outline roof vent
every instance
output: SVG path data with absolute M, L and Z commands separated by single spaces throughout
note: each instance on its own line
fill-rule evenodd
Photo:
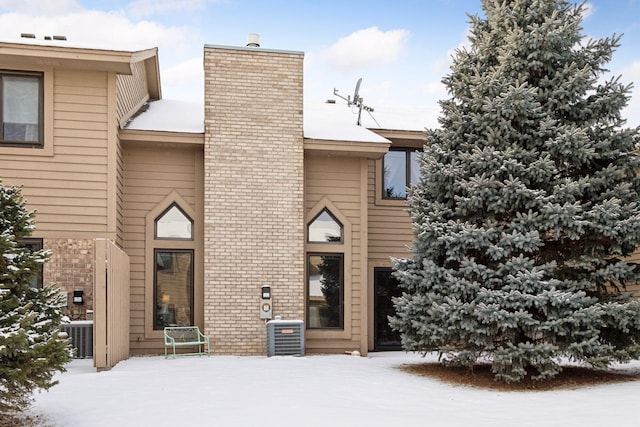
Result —
M 21 38 L 28 38 L 35 39 L 35 34 L 31 33 L 21 33 Z
M 249 33 L 248 36 L 248 42 L 246 46 L 249 47 L 260 47 L 259 40 L 259 34 L 253 33 Z
M 44 40 L 50 40 L 65 41 L 67 40 L 66 36 L 54 35 L 52 36 L 44 36 Z

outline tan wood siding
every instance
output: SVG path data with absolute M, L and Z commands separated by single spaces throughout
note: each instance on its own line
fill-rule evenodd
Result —
M 153 236 L 146 236 L 146 216 L 164 200 L 169 193 L 176 192 L 194 209 L 198 212 L 202 209 L 202 195 L 199 190 L 203 157 L 202 147 L 173 149 L 157 148 L 145 148 L 125 146 L 123 152 L 123 233 L 125 250 L 130 258 L 130 295 L 131 299 L 130 320 L 131 324 L 130 349 L 132 354 L 161 353 L 164 348 L 160 339 L 149 339 L 145 335 L 145 299 L 154 297 L 147 294 L 150 277 L 146 277 L 145 266 L 146 250 Z M 201 290 L 196 289 L 194 303 L 197 323 L 202 304 Z M 201 230 L 201 219 L 198 213 L 195 232 L 197 239 L 202 239 L 197 230 Z M 195 259 L 203 257 L 196 245 Z M 171 241 L 163 241 L 164 247 L 171 248 Z M 202 287 L 201 279 L 196 279 L 195 287 Z M 203 271 L 196 271 L 195 278 L 202 277 Z
M 95 283 L 94 304 L 94 366 L 99 370 L 109 369 L 114 366 L 120 361 L 127 359 L 129 355 L 129 279 L 130 275 L 129 266 L 129 257 L 111 241 L 102 239 L 95 239 L 94 246 Z
M 344 270 L 345 282 L 350 279 L 350 292 L 344 294 L 345 316 L 345 325 L 349 324 L 349 330 L 345 331 L 342 337 L 336 337 L 333 332 L 317 330 L 307 330 L 305 346 L 308 353 L 339 353 L 345 351 L 360 350 L 362 312 L 361 311 L 362 277 L 361 270 L 365 267 L 361 255 L 362 238 L 361 229 L 361 162 L 359 158 L 339 157 L 305 156 L 305 216 L 324 199 L 329 200 L 349 222 L 351 227 L 350 235 L 345 237 L 345 251 L 349 251 L 350 264 L 346 253 Z M 314 251 L 321 245 L 313 245 Z
M 147 78 L 145 66 L 143 61 L 132 64 L 132 75 L 118 75 L 116 80 L 117 94 L 116 110 L 118 123 L 121 125 L 130 119 L 149 98 L 147 87 Z
M 640 283 L 632 283 L 627 285 L 626 292 L 630 293 L 638 299 L 640 296 Z M 640 263 L 640 248 L 636 248 L 633 254 L 626 258 L 629 262 Z
M 124 203 L 123 199 L 124 187 L 124 169 L 123 148 L 121 143 L 118 139 L 118 147 L 116 160 L 117 164 L 116 169 L 117 170 L 116 183 L 116 242 L 120 247 L 124 247 Z
M 377 189 L 376 182 L 378 172 L 376 168 L 378 163 L 371 159 L 368 163 L 368 187 L 369 257 L 369 261 L 377 266 L 391 266 L 390 257 L 406 257 L 410 255 L 406 247 L 411 245 L 413 238 L 411 222 L 405 202 L 399 202 L 394 206 L 384 206 L 376 205 L 376 193 Z
M 107 220 L 107 157 L 106 136 L 108 123 L 107 114 L 107 77 L 105 73 L 55 70 L 53 74 L 53 93 L 45 92 L 45 97 L 53 97 L 53 110 L 44 113 L 53 115 L 53 155 L 43 155 L 36 150 L 32 154 L 0 156 L 0 174 L 5 184 L 24 185 L 23 192 L 29 209 L 36 209 L 37 236 L 52 237 L 70 233 L 76 235 L 105 236 Z

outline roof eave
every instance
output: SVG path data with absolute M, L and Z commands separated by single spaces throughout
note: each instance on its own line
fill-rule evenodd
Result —
M 305 154 L 314 155 L 325 155 L 329 156 L 334 155 L 338 156 L 357 157 L 376 159 L 382 158 L 388 151 L 391 142 L 370 142 L 348 141 L 328 140 L 304 138 L 304 146 Z
M 0 42 L 0 63 L 20 66 L 60 68 L 87 71 L 101 71 L 114 72 L 120 74 L 132 74 L 132 64 L 141 60 L 149 60 L 153 61 L 153 57 L 157 58 L 157 48 L 134 52 L 115 50 L 107 50 L 31 44 Z

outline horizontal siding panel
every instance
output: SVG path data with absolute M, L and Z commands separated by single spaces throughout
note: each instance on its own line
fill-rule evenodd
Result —
M 69 181 L 74 181 L 105 182 L 106 178 L 105 173 L 93 173 L 88 171 L 62 172 L 58 170 L 23 170 L 25 171 L 15 170 L 12 174 L 12 176 L 18 179 L 25 178 L 29 178 L 43 181 L 53 177 L 54 175 L 57 180 L 62 181 L 61 185 L 64 186 L 64 182 Z
M 141 192 L 137 194 L 145 194 L 145 190 L 155 191 L 154 195 L 155 194 L 168 194 L 167 188 L 178 190 L 188 189 L 192 188 L 192 185 L 189 185 L 189 181 L 173 181 L 170 179 L 157 180 L 141 181 L 137 183 L 134 187 Z M 161 190 L 164 189 L 164 192 Z
M 96 206 L 84 205 L 79 209 L 70 209 L 69 206 L 60 205 L 42 204 L 35 198 L 32 201 L 32 205 L 37 206 L 41 206 L 38 210 L 40 213 L 49 215 L 52 221 L 56 218 L 64 217 L 65 215 L 74 216 L 73 210 L 78 211 L 76 215 L 80 215 L 99 219 L 105 216 L 106 206 Z
M 131 288 L 131 301 L 144 301 L 145 298 L 144 293 L 144 286 L 136 286 Z M 144 278 L 143 272 L 136 271 L 132 271 L 131 274 L 132 281 L 142 281 Z
M 108 107 L 103 104 L 79 104 L 71 102 L 56 102 L 54 110 L 56 112 L 72 112 L 83 113 L 102 114 L 106 115 L 108 111 Z
M 58 102 L 65 103 L 74 103 L 78 105 L 107 105 L 107 97 L 97 96 L 82 95 L 70 94 L 56 94 L 55 99 L 56 105 Z
M 36 220 L 37 230 L 44 230 L 53 232 L 68 233 L 90 233 L 99 235 L 105 231 L 105 223 L 94 224 L 83 222 L 70 223 L 69 221 L 74 219 L 79 220 L 82 218 L 78 217 L 73 217 L 67 216 L 66 221 L 54 222 L 50 222 L 47 215 L 45 220 L 43 215 L 36 213 Z
M 94 121 L 83 121 L 80 119 L 76 120 L 56 120 L 55 128 L 59 131 L 64 130 L 96 131 L 107 131 L 107 123 L 104 121 L 100 122 Z
M 100 141 L 101 144 L 105 144 L 107 138 L 107 134 L 106 130 L 94 130 L 78 129 L 60 128 L 56 127 L 54 130 L 54 137 L 71 138 L 82 138 L 95 140 Z
M 35 205 L 37 210 L 37 214 L 41 216 L 46 216 L 46 222 L 50 223 L 67 224 L 72 228 L 76 225 L 74 222 L 74 218 L 78 217 L 82 217 L 82 224 L 91 224 L 93 225 L 106 223 L 105 214 L 105 209 L 95 215 L 75 214 L 69 212 L 69 208 L 65 210 L 61 207 L 43 206 L 39 207 Z M 90 208 L 91 213 L 95 211 Z
M 97 207 L 106 208 L 106 201 L 104 198 L 78 197 L 68 198 L 70 197 L 51 197 L 50 195 L 44 196 L 39 196 L 32 193 L 30 195 L 30 201 L 41 205 L 56 206 L 64 206 L 68 211 L 70 207 Z M 82 213 L 88 213 L 85 209 Z
M 193 168 L 194 162 L 192 157 L 184 158 L 186 157 L 172 155 L 172 151 L 168 150 L 167 152 L 152 156 L 133 156 L 129 155 L 125 152 L 124 158 L 127 162 L 128 170 L 157 170 L 158 164 L 163 164 L 165 167 L 176 168 L 172 170 L 183 170 L 184 167 L 189 167 Z
M 316 353 L 342 353 L 346 351 L 352 351 L 360 348 L 360 344 L 357 339 L 349 340 L 308 339 L 304 341 L 307 352 Z
M 160 191 L 156 194 L 128 194 L 123 197 L 123 201 L 127 203 L 133 209 L 145 209 L 149 204 L 153 204 L 157 203 L 157 195 L 162 194 Z M 185 191 L 186 195 L 181 193 L 182 197 L 187 201 L 191 203 L 195 202 L 195 194 L 190 194 Z M 143 191 L 148 187 L 137 187 L 138 191 L 141 192 Z M 136 206 L 136 202 L 140 204 L 139 206 Z
M 71 85 L 59 84 L 62 83 L 58 80 L 55 85 L 54 94 L 58 96 L 63 95 L 81 96 L 83 97 L 87 96 L 94 97 L 107 97 L 107 91 L 106 86 L 96 87 L 98 86 L 83 86 L 75 84 Z
M 63 86 L 80 88 L 87 87 L 91 88 L 94 87 L 106 87 L 107 83 L 107 78 L 105 73 L 99 72 L 64 71 L 58 71 L 55 76 L 55 82 L 56 86 L 65 87 Z
M 325 194 L 330 194 L 332 200 L 342 199 L 343 200 L 349 200 L 358 199 L 360 193 L 358 188 L 352 188 L 338 187 L 338 188 L 330 186 L 330 183 L 322 183 L 327 185 L 317 186 L 309 186 L 308 191 L 312 194 L 324 195 Z
M 43 170 L 55 172 L 61 170 L 67 170 L 70 168 L 75 171 L 82 171 L 83 167 L 88 174 L 97 170 L 95 169 L 102 167 L 102 171 L 106 170 L 105 158 L 95 155 L 78 155 L 72 154 L 64 156 L 60 155 L 52 157 L 39 157 L 32 160 L 28 159 L 26 161 L 38 166 L 30 169 L 37 170 Z M 5 164 L 6 166 L 2 168 L 3 162 L 0 161 L 0 168 L 4 171 L 25 169 L 24 163 L 13 161 Z M 6 171 L 5 175 L 10 176 Z M 100 172 L 99 168 L 96 172 Z
M 180 173 L 175 171 L 173 172 L 165 170 L 161 170 L 163 171 L 148 172 L 128 171 L 126 175 L 128 179 L 133 180 L 137 180 L 141 182 L 146 182 L 150 181 L 157 182 L 162 180 L 166 180 L 166 177 L 171 173 L 171 182 L 183 182 L 194 183 L 194 174 L 189 172 L 185 173 L 183 169 Z
M 305 178 L 311 182 L 324 182 L 330 180 L 341 182 L 353 185 L 353 183 L 359 182 L 360 176 L 359 172 L 357 173 L 350 173 L 333 170 L 325 171 L 327 170 L 319 170 L 312 168 L 306 171 Z
M 106 197 L 106 190 L 102 182 L 98 181 L 94 182 L 80 181 L 74 181 L 55 179 L 40 180 L 32 177 L 27 177 L 20 181 L 25 186 L 25 191 L 32 192 L 39 195 L 43 191 L 62 190 L 64 194 L 68 195 L 83 194 L 92 194 L 96 197 Z M 72 191 L 66 192 L 66 190 L 74 190 Z
M 144 239 L 144 232 L 140 231 L 139 226 L 132 226 L 128 224 L 125 224 L 123 228 L 123 232 L 127 234 L 129 237 L 131 241 L 143 241 Z M 130 258 L 133 254 L 129 254 Z
M 392 237 L 395 236 L 402 239 L 412 239 L 413 235 L 410 230 L 407 230 L 407 227 L 402 227 L 397 224 L 391 224 L 386 227 L 377 227 L 374 231 L 370 231 L 369 236 L 380 236 L 380 238 L 389 238 L 392 240 L 397 240 Z
M 106 124 L 107 120 L 107 113 L 96 113 L 85 111 L 65 111 L 55 110 L 54 113 L 54 120 L 56 120 L 56 126 L 63 127 L 61 123 L 64 123 L 64 121 L 79 121 L 83 123 L 90 122 L 97 122 L 101 123 Z
M 72 147 L 81 147 L 92 148 L 98 150 L 105 150 L 107 147 L 106 140 L 93 138 L 79 138 L 75 136 L 57 136 L 55 140 L 55 145 L 56 149 L 61 146 Z M 106 157 L 105 160 L 106 163 Z
M 62 156 L 81 156 L 85 159 L 88 157 L 96 157 L 102 159 L 102 163 L 104 163 L 107 155 L 107 150 L 108 151 L 106 147 L 87 146 L 80 146 L 79 144 L 71 145 L 56 144 L 56 154 Z

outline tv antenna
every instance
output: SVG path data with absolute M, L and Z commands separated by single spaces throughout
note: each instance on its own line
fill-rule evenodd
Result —
M 346 98 L 338 93 L 338 89 L 334 89 L 334 95 L 339 97 L 347 102 L 347 106 L 354 106 L 358 108 L 358 112 L 357 125 L 361 127 L 361 116 L 363 110 L 367 112 L 376 123 L 379 127 L 379 125 L 371 113 L 375 110 L 371 107 L 364 105 L 363 98 L 359 95 L 359 91 L 362 80 L 362 78 L 359 78 L 356 84 L 352 99 L 348 94 Z

